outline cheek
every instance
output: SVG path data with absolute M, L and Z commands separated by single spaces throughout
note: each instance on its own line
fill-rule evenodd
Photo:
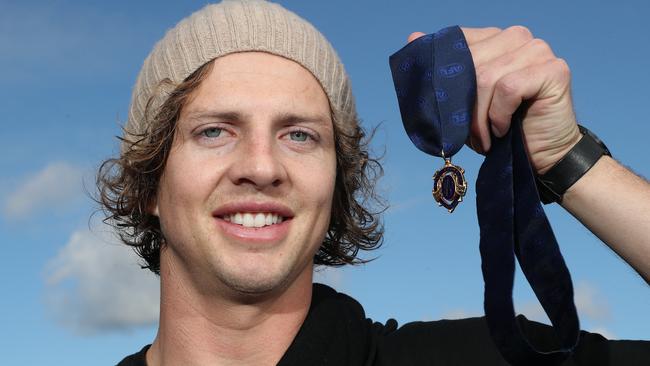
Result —
M 321 212 L 326 213 L 329 220 L 329 213 L 332 203 L 336 177 L 336 159 L 333 153 L 331 156 L 327 156 L 320 160 L 303 166 L 302 183 L 303 189 L 307 190 L 308 199 L 316 204 Z
M 185 151 L 182 149 L 173 150 L 169 157 L 163 174 L 160 180 L 158 196 L 159 210 L 164 211 L 163 216 L 177 215 L 178 213 L 194 209 L 201 204 L 205 202 L 213 190 L 215 183 L 218 179 L 218 165 L 197 154 L 191 154 Z

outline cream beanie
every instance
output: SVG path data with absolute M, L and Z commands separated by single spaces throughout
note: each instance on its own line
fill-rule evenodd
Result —
M 221 3 L 209 5 L 182 20 L 159 41 L 145 60 L 134 87 L 126 129 L 127 133 L 142 134 L 149 130 L 145 116 L 145 108 L 151 98 L 150 115 L 155 116 L 174 88 L 201 66 L 218 57 L 237 52 L 260 51 L 271 53 L 295 61 L 311 72 L 320 83 L 328 98 L 335 122 L 344 132 L 356 127 L 356 112 L 349 79 L 339 58 L 326 38 L 308 22 L 277 4 L 261 0 L 225 0 Z M 160 82 L 167 78 L 174 84 L 170 86 Z

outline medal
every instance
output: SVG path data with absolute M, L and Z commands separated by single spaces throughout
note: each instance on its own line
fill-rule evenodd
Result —
M 467 183 L 464 176 L 464 169 L 451 163 L 451 159 L 446 157 L 444 167 L 435 172 L 433 179 L 434 183 L 432 191 L 432 194 L 438 205 L 446 208 L 450 214 L 452 213 L 458 204 L 462 201 L 467 189 Z
M 464 169 L 451 163 L 451 159 L 464 145 L 469 135 L 472 109 L 476 94 L 476 80 L 471 55 L 461 30 L 457 27 L 449 27 L 432 34 L 423 36 L 411 42 L 390 57 L 390 64 L 403 124 L 408 136 L 416 147 L 427 154 L 443 158 L 446 164 L 434 174 L 432 194 L 437 203 L 452 213 L 463 198 L 467 190 L 467 183 L 464 176 Z
M 494 138 L 492 146 L 479 171 L 476 185 L 477 213 L 480 229 L 481 267 L 485 284 L 484 303 L 487 326 L 494 342 L 504 359 L 514 365 L 535 365 L 558 364 L 571 355 L 578 343 L 580 332 L 571 279 L 550 226 L 536 192 L 535 178 L 526 153 L 521 128 L 521 113 L 514 113 L 510 131 L 502 138 Z M 462 200 L 467 188 L 463 169 L 451 163 L 452 156 L 461 149 L 467 140 L 476 93 L 475 69 L 461 29 L 457 27 L 450 27 L 411 42 L 389 58 L 404 127 L 413 144 L 425 153 L 443 158 L 446 164 L 433 175 L 433 196 L 437 202 L 451 213 Z M 516 318 L 512 295 L 516 260 L 553 325 L 557 347 L 537 347 L 522 331 Z

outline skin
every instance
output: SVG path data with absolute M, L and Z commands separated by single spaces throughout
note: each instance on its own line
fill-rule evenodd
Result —
M 582 138 L 578 128 L 571 98 L 570 71 L 565 61 L 556 57 L 548 44 L 542 40 L 535 38 L 526 27 L 514 26 L 503 30 L 496 28 L 462 28 L 471 51 L 477 74 L 477 98 L 468 145 L 481 154 L 489 151 L 491 144 L 490 132 L 499 137 L 503 136 L 509 129 L 512 115 L 524 100 L 528 104 L 527 112 L 522 122 L 525 142 L 531 164 L 538 174 L 544 174 Z M 639 273 L 650 285 L 650 184 L 609 157 L 603 157 L 584 176 L 568 189 L 563 198 L 562 205 Z M 409 42 L 425 34 L 416 31 L 407 38 Z
M 166 365 L 275 364 L 287 348 L 305 317 L 311 298 L 313 257 L 328 229 L 336 172 L 333 131 L 328 98 L 311 73 L 295 62 L 265 53 L 247 52 L 228 55 L 215 60 L 211 71 L 182 110 L 171 152 L 160 181 L 153 213 L 159 217 L 167 245 L 161 254 L 161 320 L 158 335 L 147 355 L 149 365 Z M 261 242 L 233 236 L 217 224 L 213 212 L 227 204 L 242 203 L 274 203 L 283 205 L 293 213 L 285 234 Z
M 312 258 L 325 234 L 331 207 L 336 165 L 329 105 L 325 94 L 311 74 L 292 61 L 261 53 L 239 53 L 217 59 L 211 73 L 181 113 L 180 127 L 160 184 L 154 213 L 159 217 L 168 244 L 161 254 L 161 311 L 158 335 L 147 355 L 148 365 L 274 365 L 281 358 L 300 328 L 309 308 L 312 282 Z M 522 101 L 527 101 L 528 110 L 522 126 L 532 167 L 542 175 L 573 147 L 580 137 L 571 100 L 569 68 L 563 60 L 557 58 L 545 42 L 534 38 L 525 27 L 512 27 L 504 30 L 495 28 L 463 29 L 477 69 L 477 100 L 468 145 L 481 154 L 489 151 L 491 134 L 502 136 L 510 127 L 510 117 Z M 603 158 L 566 193 L 562 204 L 648 280 L 650 276 L 650 214 L 650 189 L 648 184 L 610 158 Z M 212 211 L 231 200 L 269 200 L 283 203 L 295 213 L 288 234 L 276 243 L 262 248 L 232 238 L 215 227 Z M 297 127 L 314 130 L 319 136 L 318 143 L 305 147 L 286 137 Z M 226 132 L 218 142 L 207 143 L 196 136 L 202 125 L 223 127 Z M 240 116 L 221 120 L 193 118 L 193 113 L 206 110 L 236 111 Z M 289 113 L 312 116 L 310 123 L 284 118 Z M 615 198 L 608 193 L 622 184 L 627 190 Z M 424 34 L 418 32 L 409 35 L 409 42 Z

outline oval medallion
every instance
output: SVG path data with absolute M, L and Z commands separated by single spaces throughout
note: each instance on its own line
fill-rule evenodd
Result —
M 464 169 L 458 166 L 453 165 L 450 159 L 445 159 L 445 166 L 436 172 L 433 177 L 434 183 L 432 193 L 434 198 L 439 206 L 443 206 L 451 213 L 462 200 L 467 190 L 467 183 L 464 176 Z

